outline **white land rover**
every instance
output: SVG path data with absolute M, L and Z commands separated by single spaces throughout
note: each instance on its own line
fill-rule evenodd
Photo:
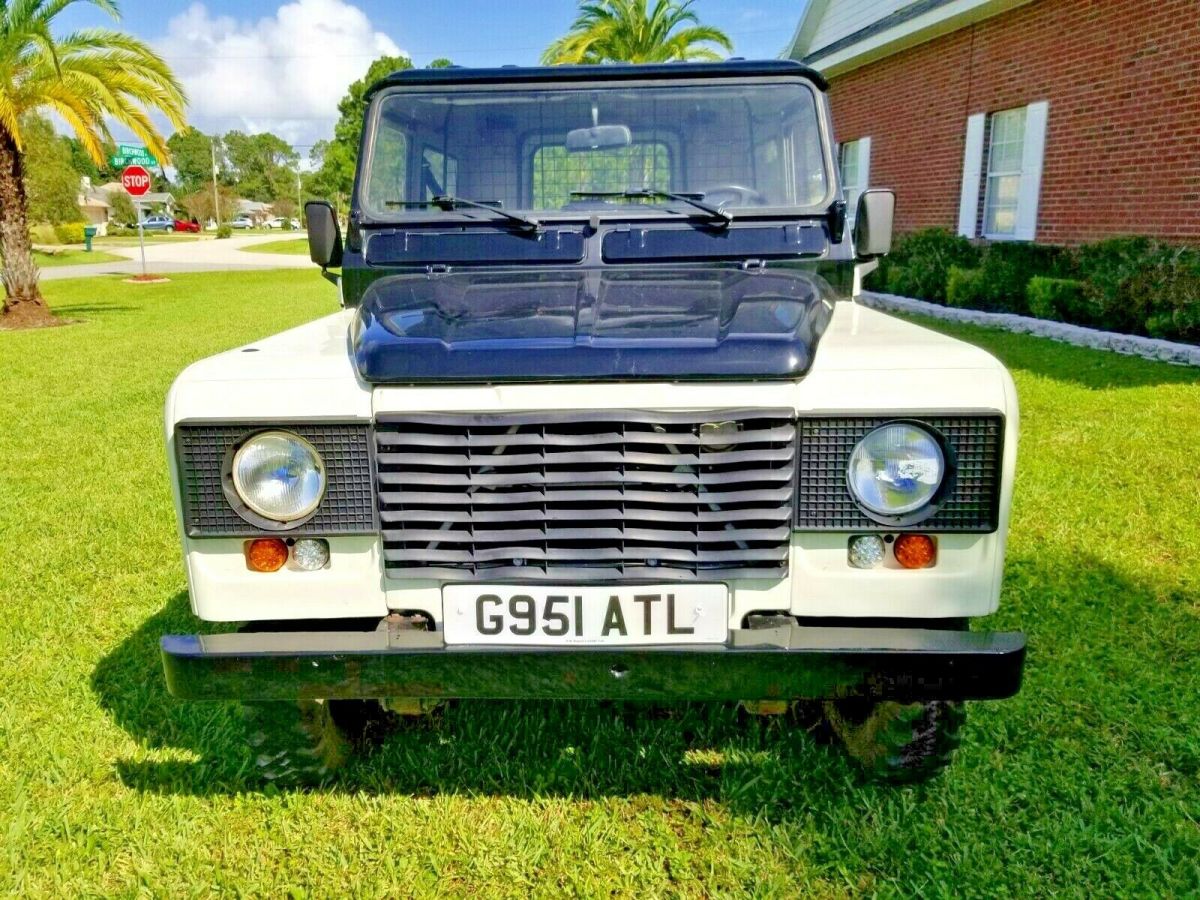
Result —
M 194 614 L 205 622 L 245 622 L 239 633 L 164 636 L 161 647 L 170 691 L 183 699 L 242 699 L 262 774 L 289 783 L 324 779 L 381 720 L 457 698 L 587 698 L 740 701 L 759 714 L 820 710 L 857 759 L 878 774 L 915 779 L 939 770 L 956 742 L 965 700 L 1003 698 L 1018 691 L 1026 648 L 1022 634 L 968 630 L 969 621 L 997 609 L 1016 453 L 1017 402 L 1008 372 L 984 351 L 855 304 L 857 276 L 890 246 L 893 194 L 867 190 L 848 226 L 822 77 L 797 63 L 736 63 L 397 72 L 371 89 L 346 241 L 328 204 L 307 205 L 311 257 L 341 289 L 342 312 L 189 366 L 166 400 L 167 443 Z

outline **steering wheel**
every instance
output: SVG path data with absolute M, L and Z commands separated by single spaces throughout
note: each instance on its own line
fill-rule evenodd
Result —
M 719 208 L 729 205 L 739 206 L 756 205 L 761 205 L 766 201 L 761 193 L 751 188 L 736 184 L 728 184 L 710 187 L 703 191 L 704 201 Z

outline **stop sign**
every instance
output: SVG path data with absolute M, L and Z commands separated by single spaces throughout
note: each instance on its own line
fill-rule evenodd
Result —
M 121 182 L 126 191 L 134 197 L 140 197 L 149 192 L 151 185 L 151 176 L 145 168 L 139 165 L 130 165 L 122 172 Z

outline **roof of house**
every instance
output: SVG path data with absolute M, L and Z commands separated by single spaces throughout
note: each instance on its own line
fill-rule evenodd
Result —
M 834 76 L 1023 5 L 1032 0 L 836 0 L 809 0 L 784 56 L 821 70 L 826 76 Z
M 175 197 L 169 192 L 150 192 L 138 198 L 131 198 L 134 202 L 156 204 L 175 204 Z M 116 192 L 121 193 L 125 192 L 124 186 L 119 182 L 108 182 L 92 190 L 90 194 L 112 194 Z
M 109 208 L 111 204 L 106 200 L 106 195 L 95 191 L 91 191 L 79 196 L 78 203 L 79 207 Z

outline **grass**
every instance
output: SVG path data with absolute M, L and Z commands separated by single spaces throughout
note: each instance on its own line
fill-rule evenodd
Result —
M 145 231 L 144 236 L 146 243 L 184 243 L 213 238 L 213 233 L 206 234 L 184 233 L 167 233 L 163 231 Z M 96 237 L 93 245 L 102 246 L 109 246 L 134 247 L 139 246 L 139 239 L 136 233 L 129 235 Z
M 309 251 L 307 240 L 304 236 L 285 239 L 238 248 L 245 252 L 296 255 L 307 255 Z
M 972 705 L 963 747 L 947 775 L 923 787 L 891 788 L 864 783 L 838 754 L 778 721 L 742 721 L 726 706 L 687 706 L 671 716 L 606 704 L 460 704 L 432 725 L 400 733 L 326 790 L 281 794 L 251 781 L 233 704 L 176 703 L 163 688 L 156 646 L 160 633 L 192 629 L 161 445 L 161 404 L 173 376 L 189 361 L 334 310 L 334 291 L 312 272 L 173 276 L 170 284 L 132 289 L 111 278 L 47 283 L 45 289 L 56 310 L 85 324 L 0 336 L 0 382 L 7 411 L 0 434 L 0 544 L 3 548 L 0 641 L 0 892 L 38 896 L 284 894 L 664 895 L 1185 896 L 1200 892 L 1200 479 L 1200 376 L 1190 370 L 978 329 L 947 329 L 996 352 L 1013 370 L 1023 402 L 1022 447 L 1003 606 L 990 627 L 1026 629 L 1032 645 L 1025 687 L 1012 701 Z
M 76 265 L 109 263 L 113 262 L 126 261 L 126 257 L 94 250 L 90 252 L 72 249 L 49 253 L 34 250 L 33 254 L 34 260 L 39 268 L 51 268 Z

